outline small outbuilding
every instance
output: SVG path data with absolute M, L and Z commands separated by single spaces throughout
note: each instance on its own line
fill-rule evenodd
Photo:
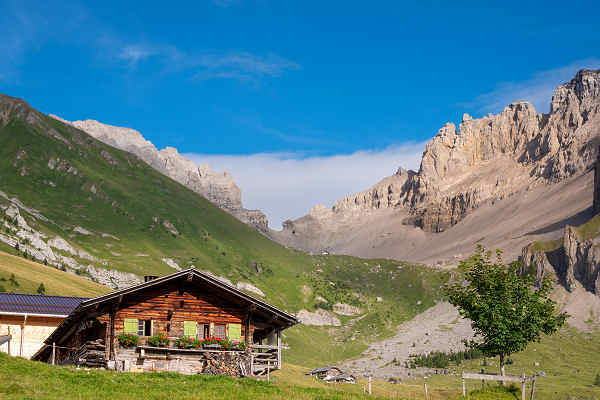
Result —
M 298 323 L 295 317 L 220 280 L 212 275 L 191 268 L 159 278 L 148 277 L 144 283 L 81 302 L 56 329 L 33 358 L 51 363 L 96 366 L 125 371 L 172 371 L 190 374 L 221 374 L 234 376 L 257 375 L 281 368 L 281 331 Z
M 326 367 L 316 368 L 306 373 L 306 375 L 310 376 L 314 376 L 322 380 L 327 382 L 342 383 L 356 383 L 356 379 L 354 376 L 344 372 L 344 371 L 337 367 L 333 366 L 328 366 Z
M 0 293 L 0 351 L 15 356 L 30 358 L 42 345 L 44 341 L 75 308 L 83 301 L 88 299 L 78 297 L 52 296 L 29 294 L 7 293 Z

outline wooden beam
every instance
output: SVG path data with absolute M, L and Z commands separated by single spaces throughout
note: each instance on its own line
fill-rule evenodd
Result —
M 491 381 L 495 381 L 514 382 L 519 383 L 532 379 L 524 376 L 521 377 L 517 376 L 510 376 L 506 375 L 506 376 L 487 374 L 470 373 L 462 372 L 462 379 L 473 379 Z
M 110 326 L 110 333 L 109 337 L 110 343 L 110 349 L 109 360 L 115 360 L 115 344 L 114 337 L 115 331 L 114 327 L 115 323 L 115 315 L 116 311 L 114 309 L 110 314 L 109 322 Z M 109 347 L 105 342 L 105 346 L 108 348 Z
M 278 329 L 276 334 L 277 336 L 277 368 L 280 369 L 281 369 L 282 358 L 281 339 L 281 331 L 279 330 Z

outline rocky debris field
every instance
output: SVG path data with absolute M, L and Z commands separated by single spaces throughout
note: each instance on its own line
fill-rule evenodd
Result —
M 463 341 L 473 338 L 473 333 L 469 321 L 461 318 L 455 308 L 447 302 L 440 302 L 414 318 L 400 325 L 395 336 L 373 344 L 357 359 L 350 361 L 343 365 L 343 369 L 347 369 L 357 376 L 371 375 L 377 379 L 400 378 L 405 378 L 411 375 L 427 372 L 422 369 L 410 369 L 405 367 L 405 361 L 409 360 L 411 355 L 424 354 L 435 351 L 448 352 L 460 351 L 465 349 Z

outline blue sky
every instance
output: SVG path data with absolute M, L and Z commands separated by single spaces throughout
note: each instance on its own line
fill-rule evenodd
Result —
M 465 111 L 475 116 L 499 111 L 509 102 L 520 99 L 533 101 L 539 111 L 547 111 L 552 90 L 582 67 L 600 68 L 600 7 L 597 2 L 534 2 L 457 2 L 224 0 L 199 0 L 186 2 L 37 2 L 0 0 L 0 93 L 24 98 L 34 107 L 70 120 L 93 118 L 106 123 L 137 129 L 158 147 L 174 146 L 196 160 L 209 160 L 216 169 L 229 168 L 242 188 L 247 206 L 265 209 L 275 222 L 304 214 L 314 202 L 329 204 L 336 198 L 363 188 L 392 173 L 400 165 L 417 168 L 422 145 L 447 121 L 458 122 Z M 269 176 L 278 165 L 290 167 L 288 175 Z M 257 192 L 257 180 L 270 180 L 272 185 Z M 286 199 L 275 196 L 282 189 L 295 191 Z M 284 181 L 295 180 L 308 183 L 287 188 Z M 320 173 L 305 167 L 317 163 Z M 339 165 L 340 159 L 347 159 L 347 166 Z

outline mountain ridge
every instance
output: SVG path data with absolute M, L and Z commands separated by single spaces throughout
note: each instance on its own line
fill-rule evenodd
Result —
M 401 168 L 394 174 L 368 189 L 336 201 L 332 208 L 314 207 L 307 216 L 285 222 L 282 232 L 272 231 L 272 236 L 281 243 L 311 251 L 340 251 L 346 254 L 366 254 L 353 251 L 343 244 L 349 226 L 353 230 L 369 224 L 369 215 L 379 215 L 386 209 L 397 225 L 403 225 L 405 237 L 419 240 L 451 229 L 480 207 L 507 199 L 538 187 L 567 182 L 571 178 L 587 174 L 596 158 L 600 135 L 600 70 L 584 70 L 579 71 L 573 79 L 557 88 L 552 99 L 550 112 L 538 114 L 531 103 L 520 101 L 509 104 L 502 112 L 476 119 L 464 114 L 458 130 L 453 123 L 446 123 L 426 145 L 419 171 L 407 171 Z M 413 227 L 417 227 L 422 232 L 414 232 Z M 417 257 L 413 261 L 424 261 Z

